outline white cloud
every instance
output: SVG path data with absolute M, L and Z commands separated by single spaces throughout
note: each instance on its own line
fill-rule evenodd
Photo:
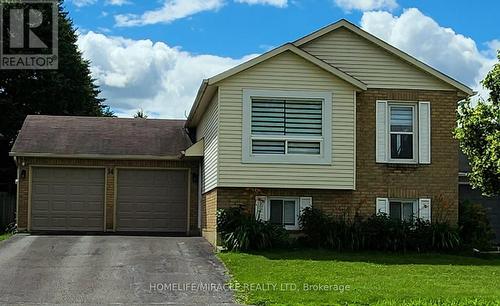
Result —
M 486 73 L 492 66 L 495 60 L 488 52 L 480 52 L 473 39 L 457 33 L 450 28 L 442 27 L 438 23 L 415 8 L 411 8 L 404 11 L 399 17 L 383 11 L 365 12 L 362 17 L 361 22 L 362 28 L 376 36 L 408 53 L 422 61 L 479 91 L 484 94 L 479 83 Z M 490 43 L 492 48 L 497 42 L 494 41 Z
M 183 18 L 205 11 L 212 11 L 217 10 L 224 5 L 224 0 L 165 0 L 163 6 L 159 9 L 147 11 L 140 15 L 131 14 L 123 15 L 116 15 L 115 18 L 116 25 L 122 27 L 138 26 L 161 23 L 169 23 L 175 20 Z
M 98 1 L 96 0 L 72 0 L 72 2 L 75 6 L 79 7 L 83 7 L 91 5 L 96 3 Z
M 235 0 L 235 2 L 240 3 L 245 3 L 251 5 L 258 5 L 256 4 L 265 5 L 269 5 L 278 7 L 282 8 L 287 7 L 288 3 L 288 0 Z
M 497 53 L 500 49 L 500 40 L 496 39 L 493 40 L 486 43 L 486 44 L 489 48 L 488 52 L 489 52 L 488 54 L 494 57 L 498 56 L 497 55 Z
M 79 35 L 78 45 L 85 58 L 91 60 L 91 71 L 102 91 L 102 97 L 108 98 L 106 103 L 121 116 L 131 116 L 137 109 L 142 108 L 153 117 L 166 118 L 184 118 L 189 111 L 202 80 L 215 75 L 256 55 L 247 56 L 241 59 L 235 59 L 209 55 L 194 55 L 176 48 L 171 47 L 162 42 L 154 43 L 150 40 L 134 40 L 97 34 L 91 31 L 87 33 Z
M 106 0 L 105 4 L 106 3 L 108 5 L 121 6 L 127 4 L 131 4 L 131 2 L 127 0 Z
M 358 10 L 365 11 L 384 9 L 392 10 L 398 7 L 396 0 L 335 0 L 335 4 L 341 8 L 346 11 Z

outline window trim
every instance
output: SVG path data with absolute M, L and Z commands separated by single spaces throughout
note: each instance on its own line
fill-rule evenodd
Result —
M 268 213 L 269 211 L 268 219 L 270 223 L 271 217 L 271 200 L 293 201 L 295 201 L 295 225 L 283 225 L 284 230 L 299 230 L 300 228 L 299 224 L 300 204 L 300 197 L 275 196 L 268 196 L 267 198 L 266 205 L 265 203 Z
M 386 122 L 386 144 L 387 163 L 400 164 L 418 164 L 419 146 L 419 135 L 418 131 L 419 127 L 418 116 L 418 101 L 387 101 Z M 405 132 L 391 132 L 391 107 L 412 107 L 413 111 L 413 133 Z M 413 159 L 402 159 L 392 158 L 391 153 L 391 134 L 413 134 Z
M 265 163 L 288 164 L 323 164 L 330 165 L 332 157 L 332 100 L 333 92 L 321 91 L 292 91 L 270 90 L 243 89 L 242 130 L 242 163 Z M 322 100 L 322 137 L 316 137 L 269 135 L 252 135 L 251 128 L 252 98 L 274 99 L 272 98 L 287 99 L 309 99 Z M 252 140 L 258 140 L 285 140 L 285 147 L 288 141 L 303 141 L 320 142 L 320 155 L 296 154 L 287 154 L 285 149 L 285 154 L 252 154 Z
M 419 213 L 419 199 L 415 199 L 411 198 L 412 199 L 394 198 L 389 198 L 388 201 L 388 210 L 387 214 L 390 218 L 391 214 L 390 210 L 391 204 L 390 206 L 391 202 L 400 202 L 402 206 L 403 202 L 407 202 L 405 203 L 411 202 L 413 205 L 412 209 L 413 211 L 413 220 L 420 218 Z M 401 207 L 401 212 L 400 221 L 403 221 L 403 207 Z

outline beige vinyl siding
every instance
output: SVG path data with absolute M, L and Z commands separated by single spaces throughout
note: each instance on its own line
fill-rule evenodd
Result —
M 290 52 L 285 52 L 221 82 L 219 86 L 220 115 L 219 146 L 219 177 L 218 186 L 225 187 L 258 187 L 291 188 L 346 189 L 353 189 L 355 176 L 355 88 L 351 85 L 298 56 Z M 264 164 L 242 164 L 242 109 L 243 89 L 261 89 L 300 91 L 333 91 L 332 102 L 332 165 Z
M 434 90 L 447 90 L 454 89 L 452 86 L 442 81 L 381 48 L 362 37 L 347 29 L 340 28 L 315 39 L 300 47 L 304 50 L 355 77 L 367 84 L 369 88 L 421 89 Z
M 204 137 L 204 156 L 202 170 L 203 181 L 202 186 L 202 193 L 209 191 L 217 186 L 218 155 L 219 143 L 219 129 L 218 125 L 219 117 L 218 93 L 216 93 L 205 112 L 197 128 L 197 142 Z

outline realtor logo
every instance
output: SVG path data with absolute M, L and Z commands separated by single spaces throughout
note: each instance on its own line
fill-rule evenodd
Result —
M 0 69 L 58 69 L 58 0 L 0 0 Z

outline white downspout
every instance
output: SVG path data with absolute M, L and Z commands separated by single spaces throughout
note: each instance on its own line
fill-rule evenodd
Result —
M 202 215 L 202 178 L 203 180 L 202 171 L 202 164 L 203 160 L 199 163 L 198 178 L 198 223 L 198 229 L 202 230 L 201 229 Z

